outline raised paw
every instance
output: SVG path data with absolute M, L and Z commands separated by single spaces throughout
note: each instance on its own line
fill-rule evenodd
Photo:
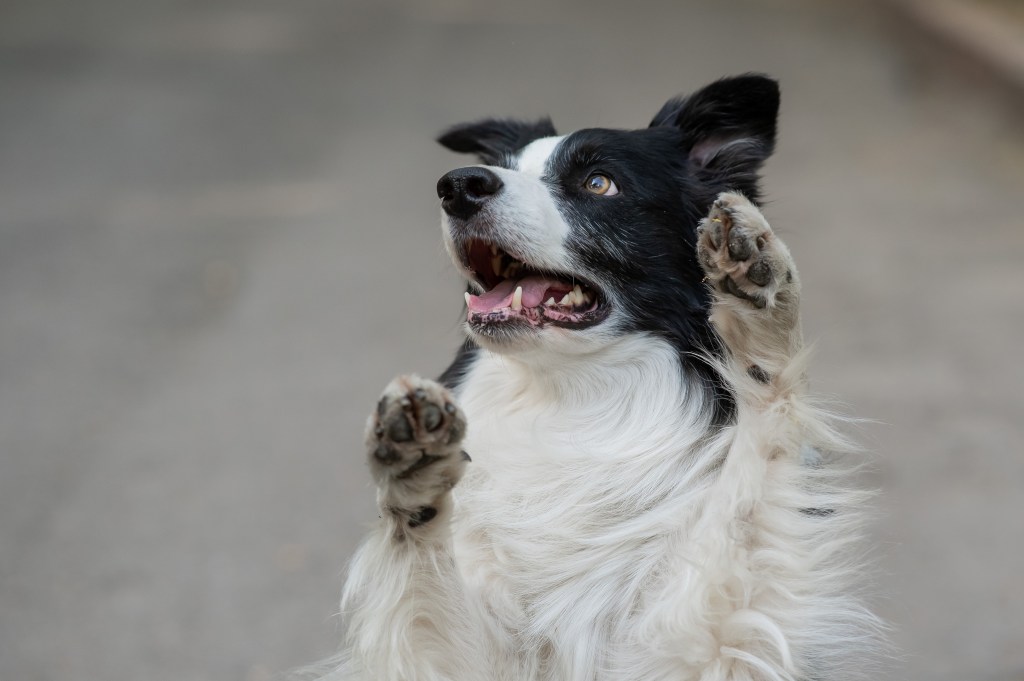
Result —
M 460 480 L 469 457 L 462 450 L 460 445 L 466 429 L 465 419 L 448 390 L 436 382 L 413 375 L 396 377 L 385 389 L 367 424 L 366 441 L 372 474 L 378 485 L 380 502 L 390 512 L 404 517 L 410 527 L 426 524 L 436 516 L 446 494 Z
M 773 307 L 781 293 L 796 289 L 796 272 L 787 248 L 776 236 L 757 207 L 741 194 L 728 192 L 719 195 L 708 215 L 698 226 L 698 259 L 708 279 L 719 293 L 741 299 L 757 308 Z

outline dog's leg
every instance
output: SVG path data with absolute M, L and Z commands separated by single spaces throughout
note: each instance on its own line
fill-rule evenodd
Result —
M 460 446 L 466 427 L 465 418 L 448 391 L 437 382 L 414 376 L 402 376 L 389 383 L 367 425 L 366 442 L 372 474 L 377 484 L 381 519 L 353 561 L 341 603 L 348 622 L 346 656 L 334 678 L 398 681 L 484 678 L 479 619 L 470 611 L 451 551 L 449 524 L 452 509 L 451 490 L 461 478 L 468 458 Z
M 739 193 L 722 193 L 714 203 L 708 216 L 698 225 L 698 257 L 714 293 L 711 320 L 727 347 L 733 360 L 757 382 L 767 384 L 782 371 L 803 345 L 798 314 L 800 283 L 795 266 L 787 248 L 772 230 L 757 207 Z
M 653 598 L 645 634 L 679 677 L 715 681 L 810 678 L 809 667 L 799 643 L 809 639 L 804 620 L 814 626 L 816 600 L 807 591 L 818 586 L 811 571 L 817 547 L 804 536 L 815 537 L 814 520 L 799 511 L 809 495 L 803 491 L 798 454 L 806 436 L 802 404 L 803 374 L 798 357 L 801 341 L 798 316 L 799 280 L 788 250 L 752 203 L 737 193 L 722 193 L 698 228 L 698 257 L 713 293 L 711 320 L 728 351 L 720 369 L 734 390 L 737 406 L 735 423 L 723 430 L 721 439 L 711 445 L 722 459 L 693 525 L 686 528 L 663 591 Z

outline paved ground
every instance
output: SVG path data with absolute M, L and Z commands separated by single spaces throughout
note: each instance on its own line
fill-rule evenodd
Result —
M 1024 289 L 1024 142 L 973 94 L 923 84 L 876 21 L 847 5 L 796 0 L 616 3 L 605 1 L 484 5 L 466 0 L 329 1 L 9 0 L 0 7 L 0 681 L 264 679 L 333 650 L 342 565 L 374 512 L 358 445 L 362 419 L 380 387 L 398 371 L 439 372 L 456 344 L 460 293 L 439 245 L 434 180 L 459 161 L 431 143 L 432 134 L 447 124 L 488 114 L 552 115 L 561 127 L 642 125 L 668 96 L 724 74 L 755 69 L 777 74 L 785 87 L 778 157 L 768 167 L 769 217 L 792 245 L 806 283 L 806 334 L 820 341 L 815 385 L 873 421 L 859 435 L 878 454 L 882 612 L 894 622 L 905 660 L 892 677 L 912 681 L 1018 681 L 1024 677 L 1024 438 L 1021 293 Z

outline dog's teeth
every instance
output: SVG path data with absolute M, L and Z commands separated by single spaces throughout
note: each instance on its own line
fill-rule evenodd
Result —
M 552 295 L 544 304 L 547 306 L 552 306 L 556 304 L 554 297 Z
M 522 308 L 522 300 L 523 290 L 521 286 L 517 286 L 512 298 L 511 307 L 512 311 L 520 311 Z
M 464 296 L 467 307 L 470 305 L 470 293 L 466 292 L 465 292 Z
M 498 250 L 497 246 L 492 244 L 491 246 L 490 244 L 490 250 L 493 256 L 494 255 L 498 255 Z
M 571 293 L 567 293 L 561 300 L 559 304 L 563 306 L 570 306 L 572 303 Z
M 493 271 L 496 276 L 502 276 L 502 257 L 497 255 L 491 258 L 491 262 Z

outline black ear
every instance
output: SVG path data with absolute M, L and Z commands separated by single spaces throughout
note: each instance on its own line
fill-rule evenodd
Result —
M 776 81 L 763 75 L 748 74 L 717 81 L 686 97 L 675 98 L 666 103 L 651 122 L 651 126 L 677 126 L 684 134 L 684 143 L 691 162 L 699 174 L 750 194 L 756 194 L 757 171 L 774 150 L 779 102 L 779 89 Z
M 491 165 L 499 163 L 503 157 L 522 148 L 534 140 L 558 135 L 549 117 L 532 122 L 504 119 L 488 119 L 454 126 L 438 137 L 439 143 L 452 151 L 477 154 L 483 163 Z

